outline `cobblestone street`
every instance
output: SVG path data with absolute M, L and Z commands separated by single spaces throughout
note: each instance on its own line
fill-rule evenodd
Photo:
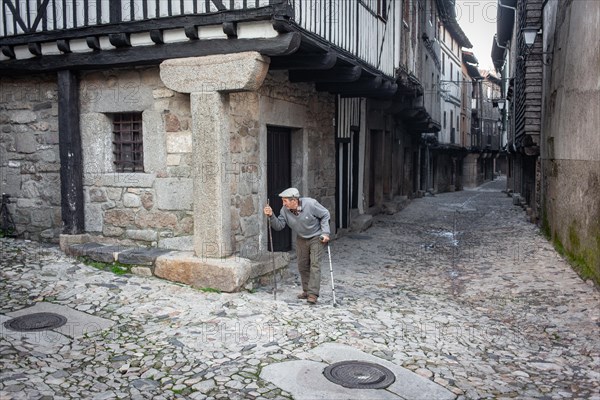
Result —
M 332 342 L 348 345 L 416 372 L 465 399 L 496 398 L 600 399 L 600 291 L 589 282 L 582 281 L 506 194 L 501 192 L 507 182 L 502 178 L 475 189 L 415 199 L 398 214 L 377 216 L 370 230 L 341 237 L 331 245 L 338 308 L 333 306 L 327 258 L 323 262 L 321 298 L 315 307 L 295 298 L 299 291 L 295 271 L 280 285 L 275 302 L 270 288 L 232 294 L 204 291 L 153 278 L 115 274 L 90 267 L 62 254 L 57 247 L 1 238 L 0 321 L 11 319 L 5 315 L 40 302 L 53 303 L 114 322 L 111 328 L 95 331 L 84 326 L 82 336 L 73 338 L 50 331 L 24 335 L 1 326 L 0 359 L 0 399 L 176 399 L 280 399 L 292 396 L 259 376 L 264 366 L 288 360 L 319 360 L 310 350 L 323 343 Z

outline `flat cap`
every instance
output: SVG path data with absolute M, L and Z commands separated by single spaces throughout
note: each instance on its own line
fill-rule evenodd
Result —
M 299 198 L 300 196 L 298 189 L 294 188 L 288 188 L 279 194 L 279 197 L 286 198 Z

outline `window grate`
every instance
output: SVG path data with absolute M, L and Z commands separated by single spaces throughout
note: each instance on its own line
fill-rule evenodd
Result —
M 142 127 L 142 113 L 122 113 L 113 115 L 113 151 L 115 168 L 117 172 L 143 172 L 143 150 Z

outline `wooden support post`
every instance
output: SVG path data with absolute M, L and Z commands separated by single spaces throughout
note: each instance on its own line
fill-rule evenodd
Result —
M 84 232 L 83 169 L 81 137 L 79 119 L 80 114 L 79 93 L 79 85 L 77 76 L 70 70 L 60 70 L 58 74 L 59 149 L 61 166 L 60 170 L 61 184 L 61 210 L 64 234 L 79 234 Z

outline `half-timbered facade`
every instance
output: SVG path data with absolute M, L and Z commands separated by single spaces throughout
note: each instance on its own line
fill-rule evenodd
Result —
M 446 11 L 452 1 L 316 0 L 4 0 L 0 6 L 0 66 L 3 95 L 2 180 L 17 202 L 11 205 L 23 236 L 53 240 L 61 233 L 108 243 L 151 246 L 194 251 L 195 255 L 212 259 L 234 254 L 249 258 L 267 248 L 267 225 L 260 211 L 267 202 L 279 208 L 277 193 L 284 187 L 297 186 L 302 194 L 317 198 L 332 211 L 334 228 L 352 228 L 352 216 L 388 210 L 399 196 L 413 196 L 421 187 L 421 133 L 439 131 L 439 101 L 436 97 L 440 63 L 437 45 L 428 19 L 437 20 L 441 4 Z M 288 232 L 275 236 L 274 250 L 288 250 L 292 244 Z
M 453 191 L 461 187 L 462 159 L 466 153 L 464 145 L 461 141 L 460 131 L 461 123 L 461 103 L 463 90 L 468 90 L 463 83 L 461 71 L 461 56 L 462 48 L 472 48 L 471 43 L 456 21 L 456 14 L 453 1 L 437 0 L 437 17 L 433 24 L 436 30 L 435 37 L 439 45 L 438 61 L 439 65 L 439 78 L 435 83 L 435 95 L 440 103 L 437 119 L 440 123 L 439 132 L 433 133 L 429 132 L 425 134 L 423 138 L 425 162 L 423 186 L 423 190 L 430 192 L 436 192 Z

